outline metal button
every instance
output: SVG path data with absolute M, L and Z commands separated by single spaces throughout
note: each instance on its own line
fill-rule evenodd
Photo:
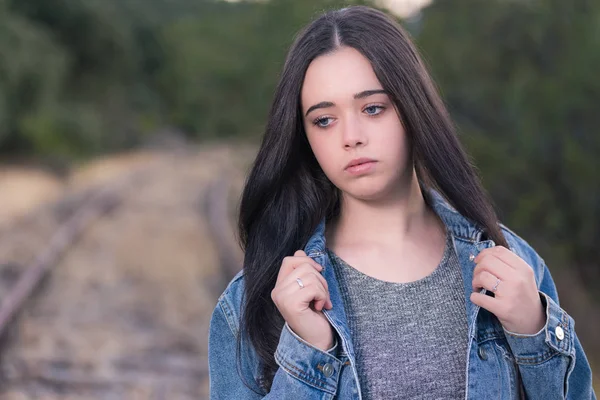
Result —
M 471 261 L 473 261 L 475 257 L 475 255 L 474 254 L 470 254 L 469 259 Z
M 564 339 L 564 331 L 562 327 L 561 326 L 557 326 L 555 329 L 555 333 L 559 341 Z
M 334 369 L 332 365 L 333 364 L 327 363 L 323 366 L 323 372 L 324 376 L 328 378 L 329 377 L 334 373 Z
M 479 346 L 478 349 L 478 354 L 479 358 L 483 360 L 487 360 L 487 355 L 484 348 L 481 346 Z

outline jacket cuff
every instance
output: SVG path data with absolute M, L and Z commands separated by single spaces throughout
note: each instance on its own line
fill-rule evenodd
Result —
M 522 364 L 538 364 L 545 361 L 559 353 L 566 356 L 572 356 L 574 351 L 574 321 L 554 300 L 544 293 L 539 291 L 540 298 L 546 311 L 546 322 L 540 331 L 534 334 L 520 334 L 509 331 L 503 328 L 506 335 L 505 336 L 517 363 Z
M 293 377 L 311 386 L 321 390 L 335 395 L 342 365 L 342 362 L 335 357 L 331 352 L 335 352 L 338 345 L 337 340 L 333 347 L 326 352 L 313 346 L 294 333 L 286 322 L 282 330 L 278 346 L 275 353 L 275 360 L 280 367 Z

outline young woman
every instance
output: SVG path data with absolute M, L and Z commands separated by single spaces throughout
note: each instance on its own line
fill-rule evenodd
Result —
M 328 12 L 307 26 L 292 44 L 277 87 L 264 138 L 242 195 L 239 228 L 245 252 L 243 270 L 234 278 L 220 298 L 212 316 L 209 335 L 210 399 L 459 399 L 594 399 L 590 367 L 575 333 L 573 320 L 559 305 L 555 286 L 545 262 L 526 242 L 500 223 L 455 133 L 447 113 L 413 45 L 397 23 L 378 10 L 360 6 Z

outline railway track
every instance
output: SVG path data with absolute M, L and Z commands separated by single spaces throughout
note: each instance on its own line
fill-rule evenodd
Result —
M 212 146 L 197 152 L 157 154 L 150 162 L 133 171 L 120 171 L 101 185 L 74 192 L 54 204 L 44 206 L 16 222 L 0 227 L 0 399 L 207 399 L 208 389 L 206 349 L 209 318 L 218 294 L 231 276 L 240 269 L 241 257 L 232 234 L 230 216 L 242 183 L 246 160 L 227 147 Z

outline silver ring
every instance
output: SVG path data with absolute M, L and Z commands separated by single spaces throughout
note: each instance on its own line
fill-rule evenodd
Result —
M 492 289 L 493 292 L 496 292 L 497 289 L 500 282 L 501 282 L 500 279 L 497 279 L 497 280 L 493 288 Z
M 304 284 L 302 282 L 300 278 L 296 278 L 296 280 L 298 284 L 301 287 L 299 288 L 304 288 Z

